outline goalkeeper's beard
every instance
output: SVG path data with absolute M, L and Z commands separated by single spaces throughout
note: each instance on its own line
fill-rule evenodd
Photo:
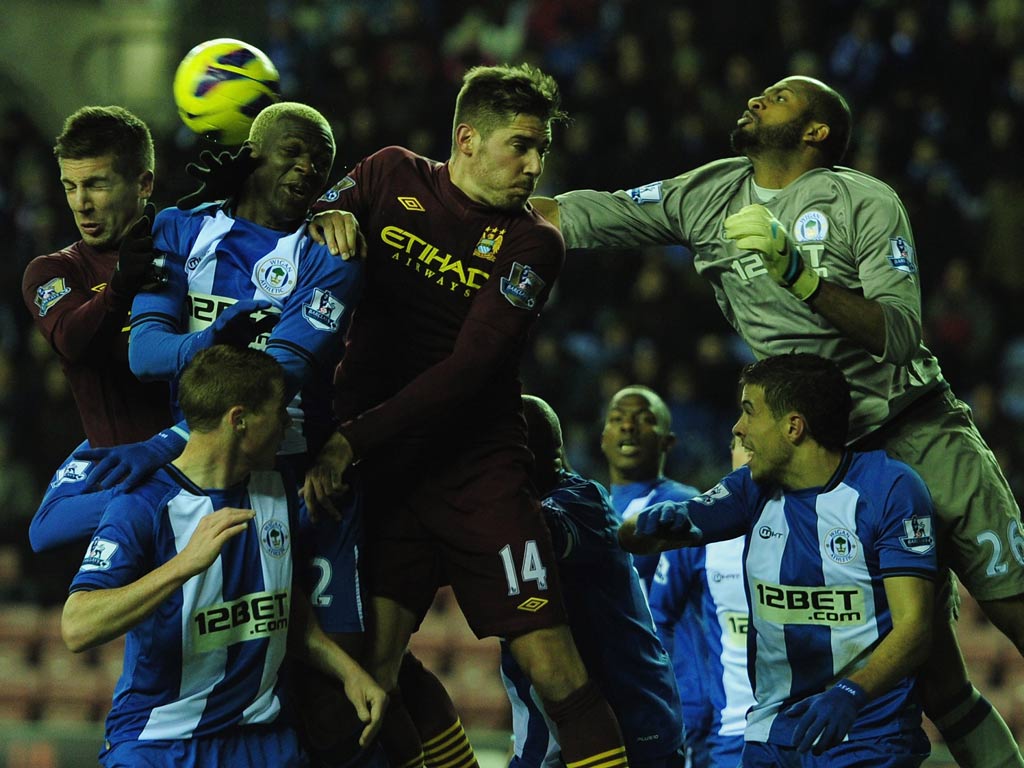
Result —
M 811 116 L 806 112 L 786 124 L 775 126 L 763 126 L 756 117 L 752 123 L 734 128 L 730 134 L 730 144 L 737 154 L 752 157 L 768 152 L 796 150 L 802 145 L 804 128 Z

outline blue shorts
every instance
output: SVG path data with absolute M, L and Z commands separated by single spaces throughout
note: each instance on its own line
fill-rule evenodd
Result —
M 177 740 L 124 741 L 100 752 L 100 763 L 106 768 L 236 768 L 240 766 L 274 766 L 278 768 L 299 768 L 308 765 L 308 760 L 300 748 L 295 730 L 285 727 L 271 728 L 259 726 L 232 728 L 226 735 Z
M 923 731 L 919 729 L 914 732 L 881 737 L 874 740 L 845 741 L 817 756 L 810 752 L 799 754 L 795 748 L 759 742 L 746 742 L 742 754 L 742 768 L 850 768 L 854 766 L 871 766 L 875 768 L 918 768 L 930 755 L 930 745 Z

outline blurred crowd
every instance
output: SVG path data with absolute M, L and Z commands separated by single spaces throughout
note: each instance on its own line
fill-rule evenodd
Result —
M 432 0 L 267 0 L 259 34 L 247 38 L 268 53 L 281 70 L 283 94 L 321 109 L 334 124 L 339 150 L 333 177 L 376 148 L 397 143 L 443 161 L 450 154 L 450 109 L 465 69 L 473 64 L 531 61 L 558 78 L 572 123 L 558 130 L 540 191 L 545 194 L 583 187 L 618 190 L 665 178 L 730 153 L 727 137 L 749 98 L 790 73 L 819 77 L 846 94 L 854 111 L 854 139 L 845 164 L 877 176 L 895 187 L 910 212 L 921 270 L 925 337 L 958 395 L 968 401 L 1018 496 L 1024 502 L 1024 264 L 1016 251 L 1024 246 L 1024 152 L 1024 0 L 847 0 L 687 3 L 658 0 L 480 0 L 470 5 Z M 598 444 L 605 402 L 625 383 L 645 383 L 662 393 L 672 409 L 678 443 L 667 470 L 674 478 L 705 488 L 728 469 L 726 445 L 735 414 L 736 376 L 751 355 L 725 322 L 683 248 L 655 248 L 636 251 L 571 253 L 524 370 L 525 388 L 551 402 L 563 417 L 570 459 L 578 471 L 605 479 Z M 0 115 L 0 239 L 7 244 L 0 294 L 0 515 L 7 535 L 0 545 L 0 600 L 60 601 L 69 576 L 66 552 L 29 562 L 24 532 L 53 470 L 82 437 L 78 417 L 55 356 L 32 328 L 20 295 L 21 274 L 30 259 L 78 239 L 58 179 L 51 143 L 25 109 Z M 205 144 L 183 128 L 157 136 L 157 205 L 169 205 L 192 186 L 183 169 Z M 219 29 L 205 37 L 241 34 Z

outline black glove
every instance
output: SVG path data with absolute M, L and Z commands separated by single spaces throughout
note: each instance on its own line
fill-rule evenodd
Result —
M 151 232 L 152 222 L 155 216 L 155 206 L 148 202 L 144 209 L 143 216 L 133 224 L 122 240 L 119 249 L 117 265 L 111 279 L 111 284 L 115 292 L 124 295 L 133 295 L 143 288 L 150 289 L 164 282 L 162 271 L 154 262 L 158 255 L 153 248 L 153 240 Z
M 186 172 L 201 183 L 196 190 L 180 198 L 176 204 L 179 209 L 189 210 L 203 203 L 226 199 L 237 194 L 244 182 L 258 165 L 259 161 L 252 157 L 252 149 L 248 146 L 243 146 L 233 154 L 225 150 L 216 155 L 207 149 L 200 152 L 199 163 L 189 163 L 186 167 Z

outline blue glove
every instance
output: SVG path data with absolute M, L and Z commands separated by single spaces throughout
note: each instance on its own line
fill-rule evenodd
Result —
M 97 462 L 90 473 L 85 490 L 97 489 L 106 490 L 123 483 L 125 490 L 133 488 L 157 469 L 177 457 L 185 446 L 187 433 L 179 427 L 173 427 L 159 433 L 149 440 L 105 448 L 91 448 L 74 453 L 74 458 Z
M 643 509 L 636 517 L 636 534 L 640 536 L 678 541 L 688 543 L 698 543 L 703 540 L 703 532 L 693 524 L 684 505 L 671 501 L 664 501 Z
M 811 696 L 792 705 L 784 712 L 787 717 L 799 718 L 794 730 L 794 743 L 798 752 L 805 753 L 813 748 L 813 753 L 817 755 L 842 742 L 852 726 L 860 710 L 868 702 L 868 695 L 864 689 L 845 677 L 827 691 Z
M 226 344 L 242 347 L 247 346 L 260 335 L 270 329 L 277 320 L 277 316 L 268 314 L 257 320 L 252 316 L 273 306 L 269 300 L 245 299 L 225 308 L 206 331 L 201 332 L 202 341 L 195 349 L 218 344 Z

